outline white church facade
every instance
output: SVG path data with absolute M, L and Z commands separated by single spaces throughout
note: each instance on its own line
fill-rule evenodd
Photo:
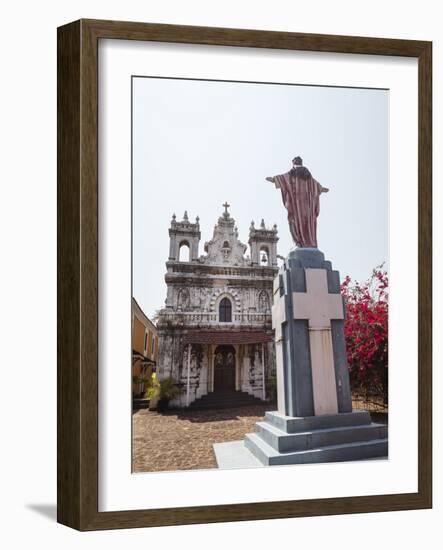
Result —
M 249 232 L 249 256 L 245 255 L 248 247 L 240 241 L 235 221 L 228 211 L 229 204 L 225 204 L 223 213 L 215 226 L 212 239 L 204 244 L 204 255 L 199 254 L 201 234 L 198 216 L 194 223 L 190 222 L 186 211 L 182 221 L 178 221 L 174 215 L 169 228 L 170 246 L 165 278 L 167 289 L 165 307 L 159 312 L 157 326 L 159 340 L 158 361 L 158 374 L 160 378 L 172 376 L 184 391 L 170 406 L 196 406 L 200 403 L 221 403 L 239 395 L 262 400 L 268 399 L 275 375 L 275 357 L 271 313 L 273 280 L 277 273 L 277 227 L 267 228 L 263 220 L 258 228 L 252 221 Z M 183 246 L 189 251 L 189 257 L 182 259 Z

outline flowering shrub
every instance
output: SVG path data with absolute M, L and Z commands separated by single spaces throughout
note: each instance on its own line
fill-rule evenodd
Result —
M 388 275 L 381 264 L 374 269 L 371 277 L 362 284 L 356 282 L 352 283 L 351 278 L 347 276 L 340 287 L 346 303 L 346 318 L 344 326 L 348 362 L 352 389 L 364 394 L 369 398 L 382 398 L 384 403 L 387 403 L 388 393 Z

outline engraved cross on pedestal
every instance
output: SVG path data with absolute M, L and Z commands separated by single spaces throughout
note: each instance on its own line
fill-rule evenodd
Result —
M 344 319 L 343 301 L 340 294 L 332 294 L 328 292 L 327 272 L 323 269 L 308 269 L 304 270 L 306 275 L 306 292 L 293 292 L 293 319 L 299 319 L 308 320 L 314 410 L 315 415 L 326 414 L 334 414 L 338 412 L 337 393 L 334 364 L 333 346 L 331 332 L 331 319 Z

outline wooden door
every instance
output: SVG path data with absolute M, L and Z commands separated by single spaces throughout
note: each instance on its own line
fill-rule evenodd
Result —
M 215 351 L 214 368 L 214 392 L 220 392 L 235 391 L 235 351 L 234 346 L 224 345 L 222 346 L 218 346 Z

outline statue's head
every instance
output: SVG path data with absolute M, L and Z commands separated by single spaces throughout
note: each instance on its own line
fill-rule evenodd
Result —
M 298 178 L 306 180 L 312 177 L 310 172 L 304 165 L 303 167 L 303 162 L 301 157 L 297 156 L 298 157 L 293 158 L 292 162 L 293 164 L 293 168 L 291 169 L 291 173 L 295 175 Z

